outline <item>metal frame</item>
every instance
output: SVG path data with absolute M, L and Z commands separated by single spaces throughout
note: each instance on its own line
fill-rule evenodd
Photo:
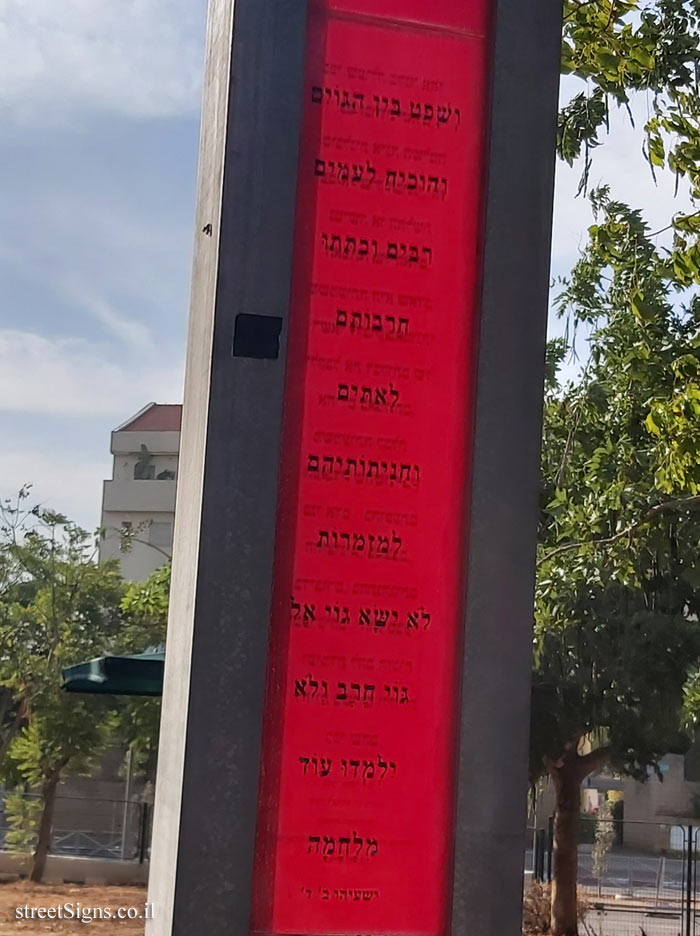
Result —
M 278 470 L 306 16 L 306 0 L 236 0 L 210 1 L 195 254 L 163 708 L 149 897 L 156 911 L 147 925 L 147 936 L 248 934 L 278 477 Z M 469 521 L 470 540 L 457 811 L 452 932 L 483 936 L 519 933 L 524 848 L 532 602 L 545 321 L 546 317 L 561 0 L 497 0 L 490 151 L 472 496 Z M 239 312 L 283 317 L 279 360 L 233 357 L 234 320 Z
M 468 520 L 469 544 L 459 757 L 452 932 L 480 936 L 520 933 L 525 842 L 534 575 L 538 509 L 541 421 L 561 33 L 561 0 L 497 0 L 493 38 L 490 131 L 471 503 Z
M 286 330 L 283 324 L 279 359 L 263 360 L 233 356 L 234 323 L 237 313 L 288 317 L 307 0 L 237 0 L 211 0 L 209 9 L 196 234 L 170 610 L 149 898 L 156 910 L 146 927 L 150 936 L 248 933 L 264 685 L 275 527 Z

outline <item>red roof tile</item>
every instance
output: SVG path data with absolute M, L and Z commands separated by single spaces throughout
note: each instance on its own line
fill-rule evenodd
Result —
M 165 404 L 149 403 L 148 405 L 116 429 L 115 431 L 180 431 L 182 414 L 182 404 Z

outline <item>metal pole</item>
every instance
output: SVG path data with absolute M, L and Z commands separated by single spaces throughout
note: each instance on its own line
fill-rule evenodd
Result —
M 695 898 L 697 890 L 697 862 L 696 858 L 697 854 L 697 847 L 698 829 L 694 829 L 693 842 L 693 848 L 691 861 L 692 867 L 692 878 L 691 899 L 692 909 L 691 913 L 692 917 L 692 927 L 694 933 L 695 931 L 696 924 L 695 921 Z
M 659 866 L 657 874 L 656 891 L 655 906 L 658 906 L 660 895 L 660 891 L 662 884 L 664 876 L 665 864 L 665 857 L 661 856 L 659 860 Z
M 628 884 L 628 895 L 633 896 L 634 889 L 633 888 L 632 860 L 632 857 L 628 855 L 627 862 Z
M 146 849 L 147 845 L 147 835 L 149 811 L 149 807 L 148 803 L 144 802 L 141 809 L 141 817 L 139 841 L 139 863 L 143 864 L 145 860 Z
M 133 759 L 131 745 L 126 753 L 126 773 L 125 796 L 122 824 L 121 847 L 121 859 L 124 860 L 126 856 L 126 851 L 127 833 L 132 779 L 132 769 Z
M 538 823 L 538 811 L 537 809 L 539 792 L 536 785 L 534 789 L 533 808 L 533 838 L 532 842 L 533 854 L 533 880 L 538 880 L 537 875 L 537 871 L 535 858 L 537 849 Z
M 547 867 L 547 879 L 548 883 L 552 883 L 552 875 L 553 849 L 554 827 L 554 817 L 550 815 L 548 825 L 548 844 Z
M 543 883 L 544 880 L 545 858 L 545 842 L 546 830 L 542 828 L 539 833 L 539 851 L 538 874 L 538 880 Z
M 691 910 L 692 888 L 693 854 L 693 828 L 692 824 L 688 826 L 688 843 L 686 857 L 686 905 L 685 909 L 686 913 L 686 917 L 685 936 L 691 936 Z

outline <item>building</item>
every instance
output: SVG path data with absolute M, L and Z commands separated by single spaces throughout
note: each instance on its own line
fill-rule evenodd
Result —
M 669 753 L 660 760 L 658 774 L 649 767 L 646 781 L 640 782 L 630 777 L 616 775 L 606 769 L 584 779 L 581 789 L 581 814 L 588 821 L 581 821 L 580 843 L 592 843 L 595 831 L 594 823 L 602 796 L 616 790 L 621 800 L 621 810 L 618 818 L 623 819 L 622 827 L 617 829 L 618 843 L 637 851 L 647 853 L 669 854 L 682 851 L 685 832 L 690 824 L 697 827 L 700 816 L 700 738 L 696 739 L 685 755 Z M 546 828 L 556 806 L 553 785 L 546 779 L 538 783 L 535 796 L 529 799 L 528 825 L 532 828 Z
M 182 406 L 178 404 L 149 404 L 111 433 L 113 464 L 112 479 L 104 481 L 101 521 L 100 561 L 115 558 L 119 560 L 124 578 L 131 581 L 141 581 L 171 558 Z

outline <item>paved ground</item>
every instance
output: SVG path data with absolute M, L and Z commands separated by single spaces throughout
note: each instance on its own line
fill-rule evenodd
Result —
M 143 914 L 146 895 L 145 888 L 116 886 L 34 885 L 23 882 L 0 883 L 0 936 L 43 936 L 50 933 L 62 936 L 88 936 L 92 934 L 103 936 L 114 933 L 118 936 L 141 936 L 144 932 L 144 920 L 98 919 L 94 909 L 109 910 L 114 914 L 118 908 L 135 908 L 132 912 Z M 32 919 L 17 919 L 17 908 L 25 915 L 25 908 L 57 908 L 61 906 L 63 919 Z M 81 922 L 80 916 L 90 916 L 90 923 Z M 72 911 L 73 918 L 66 919 Z

